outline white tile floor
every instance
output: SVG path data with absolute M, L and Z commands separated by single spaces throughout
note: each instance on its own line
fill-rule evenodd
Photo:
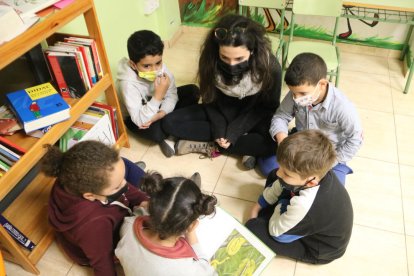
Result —
M 414 275 L 414 163 L 414 148 L 412 144 L 414 133 L 414 87 L 406 96 L 402 92 L 404 82 L 401 62 L 395 58 L 395 53 L 388 53 L 383 49 L 383 57 L 370 55 L 374 51 L 358 50 L 347 45 L 342 47 L 342 67 L 339 87 L 356 105 L 364 127 L 365 143 L 350 164 L 355 173 L 347 178 L 346 187 L 352 199 L 355 217 L 352 238 L 346 254 L 340 259 L 326 265 L 310 265 L 277 256 L 262 275 L 285 275 L 289 276 L 312 275 Z M 264 178 L 256 171 L 244 171 L 238 158 L 222 156 L 213 160 L 201 159 L 195 154 L 165 158 L 157 145 L 130 135 L 131 148 L 122 150 L 122 155 L 134 161 L 142 160 L 147 163 L 147 168 L 157 170 L 167 176 L 178 175 L 190 176 L 194 171 L 200 171 L 202 178 L 202 189 L 217 196 L 222 207 L 242 222 L 246 221 L 248 212 L 264 186 Z M 172 48 L 165 50 L 164 60 L 175 76 L 178 85 L 193 83 L 198 62 L 198 52 L 206 31 L 201 29 L 184 28 L 184 32 Z M 42 275 L 92 275 L 91 270 L 78 266 L 63 256 L 60 250 L 53 244 L 37 265 Z M 6 263 L 7 275 L 31 275 L 18 266 Z

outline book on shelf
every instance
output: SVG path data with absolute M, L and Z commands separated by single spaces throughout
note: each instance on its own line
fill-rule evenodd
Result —
M 4 146 L 10 150 L 11 150 L 20 154 L 22 154 L 26 153 L 26 149 L 25 149 L 17 144 L 13 142 L 6 138 L 0 136 L 0 144 Z
M 27 249 L 31 251 L 33 250 L 36 245 L 27 237 L 16 227 L 2 215 L 0 215 L 0 224 L 16 242 Z
M 59 140 L 59 146 L 62 151 L 66 151 L 75 144 L 82 141 L 91 140 L 95 140 L 100 141 L 108 145 L 114 145 L 116 142 L 113 132 L 111 123 L 108 115 L 104 113 L 104 114 L 100 116 L 83 113 L 79 118 L 68 130 Z
M 83 96 L 87 92 L 87 88 L 83 79 L 78 59 L 75 53 L 61 52 L 50 51 L 46 51 L 46 56 L 48 60 L 57 84 L 61 93 L 62 97 L 79 98 Z
M 114 135 L 114 136 L 117 141 L 119 137 L 119 133 L 116 115 L 116 108 L 113 107 L 107 104 L 99 102 L 94 102 L 92 105 L 92 107 L 94 107 L 104 111 L 109 117 L 111 121 L 112 128 Z
M 88 75 L 86 64 L 86 62 L 82 53 L 78 48 L 73 46 L 67 45 L 62 45 L 61 42 L 57 42 L 54 46 L 49 46 L 47 50 L 45 51 L 50 52 L 54 52 L 71 53 L 75 55 L 78 72 L 84 84 L 86 90 L 88 90 L 92 87 L 92 83 Z
M 6 5 L 2 5 L 0 0 L 0 44 L 8 41 L 19 35 L 39 20 L 37 17 L 29 18 L 22 20 L 15 10 L 11 7 Z
M 35 16 L 35 13 L 52 5 L 59 1 L 59 0 L 34 0 L 29 1 L 25 0 L 1 0 L 1 3 L 5 4 L 11 7 L 16 10 L 20 17 L 24 18 L 33 17 Z
M 22 125 L 26 133 L 27 133 L 52 125 L 70 118 L 70 107 L 50 83 L 46 83 L 6 94 L 7 101 Z
M 94 67 L 95 72 L 97 76 L 98 80 L 102 78 L 104 73 L 102 69 L 101 63 L 98 52 L 97 45 L 94 39 L 81 37 L 75 37 L 71 36 L 73 37 L 68 37 L 64 39 L 67 42 L 79 44 L 89 47 L 92 54 L 92 56 Z
M 13 113 L 7 105 L 2 105 L 0 108 L 0 135 L 12 135 L 17 131 L 23 128 L 21 126 Z
M 243 225 L 220 207 L 216 207 L 216 214 L 209 216 L 200 219 L 200 223 L 196 229 L 198 240 L 204 251 L 210 259 L 210 263 L 215 269 L 219 275 L 259 275 L 272 260 L 276 254 L 270 249 L 258 238 Z
M 21 155 L 17 153 L 12 150 L 11 150 L 2 144 L 0 144 L 0 155 L 4 156 L 5 157 L 13 162 L 14 162 L 18 161 L 21 157 Z

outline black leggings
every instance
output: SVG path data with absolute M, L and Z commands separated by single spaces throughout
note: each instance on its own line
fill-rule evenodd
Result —
M 173 112 L 167 115 L 162 121 L 162 127 L 164 132 L 180 139 L 206 142 L 215 140 L 212 136 L 210 122 L 202 104 L 187 107 Z M 266 157 L 275 154 L 277 145 L 268 132 L 270 127 L 270 118 L 266 118 L 260 122 L 248 133 L 239 137 L 235 144 L 230 146 L 227 150 L 219 147 L 220 152 L 229 154 L 259 156 Z
M 124 122 L 127 128 L 141 137 L 158 143 L 165 139 L 168 135 L 164 132 L 161 126 L 161 121 L 163 121 L 165 117 L 162 119 L 152 123 L 150 127 L 146 129 L 141 129 L 132 121 L 130 117 L 127 117 Z M 191 84 L 188 85 L 177 87 L 178 101 L 174 110 L 193 105 L 197 104 L 200 96 L 198 86 Z

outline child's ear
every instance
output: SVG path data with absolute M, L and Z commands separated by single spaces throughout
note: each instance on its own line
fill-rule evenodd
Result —
M 138 71 L 136 67 L 136 64 L 131 60 L 129 60 L 129 64 L 132 69 L 136 71 Z
M 308 188 L 316 186 L 319 184 L 319 178 L 315 176 L 314 176 L 309 179 L 311 180 L 307 180 L 310 182 L 307 183 L 307 187 L 310 187 Z
M 191 232 L 195 230 L 195 229 L 198 225 L 199 224 L 199 220 L 197 219 L 194 221 L 193 221 L 187 229 L 187 232 Z
M 82 195 L 84 199 L 91 201 L 95 201 L 96 199 L 94 194 L 89 192 L 88 192 L 86 193 L 85 193 Z

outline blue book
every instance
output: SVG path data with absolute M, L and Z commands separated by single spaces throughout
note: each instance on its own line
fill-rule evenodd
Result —
M 36 130 L 52 125 L 70 118 L 70 107 L 50 83 L 46 83 L 6 94 L 6 97 L 12 109 L 23 126 L 26 133 L 29 133 Z

